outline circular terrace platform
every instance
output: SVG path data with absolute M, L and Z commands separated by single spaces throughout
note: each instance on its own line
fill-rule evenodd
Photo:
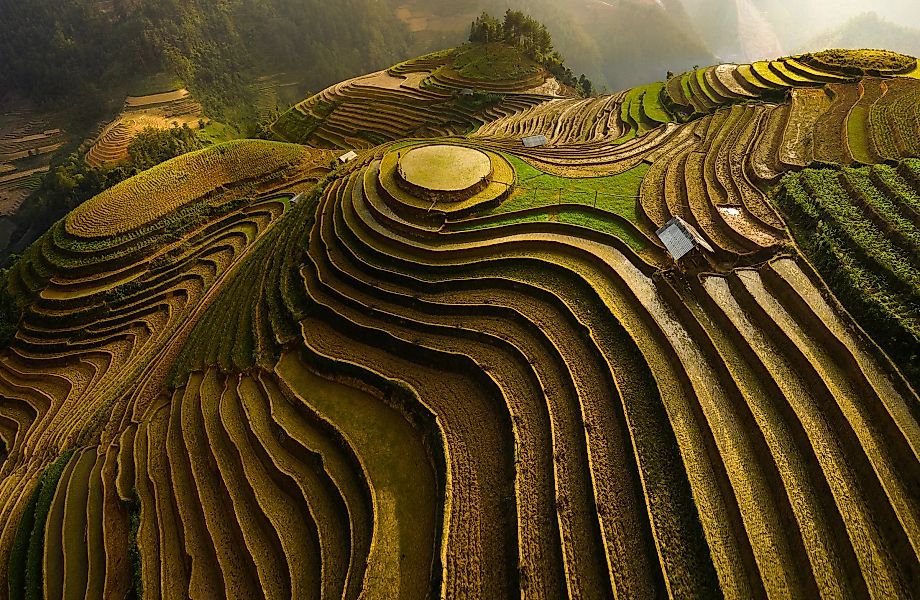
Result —
M 400 157 L 398 163 L 398 173 L 401 179 L 413 189 L 439 195 L 449 196 L 478 191 L 487 185 L 492 174 L 491 160 L 485 153 L 475 149 L 463 146 L 443 144 L 416 147 L 410 150 Z

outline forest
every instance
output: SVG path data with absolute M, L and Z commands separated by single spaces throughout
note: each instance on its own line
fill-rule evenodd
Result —
M 367 70 L 371 66 L 383 67 L 405 57 L 408 33 L 386 6 L 372 0 L 343 0 L 333 5 L 315 0 L 242 0 L 215 4 L 204 0 L 114 0 L 103 7 L 97 0 L 32 0 L 28 2 L 0 1 L 0 10 L 4 22 L 0 45 L 0 89 L 17 91 L 50 107 L 76 106 L 92 116 L 93 109 L 100 110 L 111 96 L 110 88 L 164 70 L 176 73 L 193 91 L 211 115 L 220 117 L 225 110 L 251 103 L 245 83 L 255 74 L 288 69 L 306 72 L 306 85 L 317 87 Z

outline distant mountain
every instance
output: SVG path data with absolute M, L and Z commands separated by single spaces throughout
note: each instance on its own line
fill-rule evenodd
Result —
M 914 54 L 920 45 L 920 34 L 894 23 L 917 23 L 920 12 L 916 0 L 889 0 L 874 4 L 869 0 L 799 0 L 793 3 L 786 0 L 670 0 L 682 4 L 689 24 L 713 53 L 724 60 L 752 60 L 775 57 L 798 49 L 811 50 L 819 47 L 888 48 Z
M 687 18 L 687 23 L 698 32 L 700 38 L 722 61 L 744 62 L 777 57 L 783 55 L 790 42 L 781 34 L 787 27 L 788 10 L 774 0 L 682 0 Z
M 333 4 L 316 0 L 237 0 L 217 5 L 207 0 L 85 0 L 32 0 L 26 3 L 0 0 L 0 89 L 16 89 L 35 101 L 99 107 L 113 95 L 113 89 L 127 80 L 165 70 L 176 73 L 201 101 L 209 115 L 231 121 L 255 120 L 255 114 L 238 115 L 254 103 L 245 85 L 262 75 L 283 71 L 299 74 L 303 86 L 314 90 L 359 73 L 375 70 L 411 56 L 464 42 L 472 20 L 484 10 L 500 16 L 508 8 L 523 10 L 548 25 L 557 46 L 577 73 L 585 73 L 601 87 L 617 90 L 662 78 L 667 70 L 679 70 L 713 62 L 713 54 L 694 31 L 679 0 L 473 0 L 461 3 L 445 0 L 342 0 Z
M 691 26 L 687 28 L 687 16 L 683 8 L 671 2 L 632 0 L 609 1 L 599 0 L 580 0 L 567 7 L 578 27 L 596 43 L 598 50 L 598 63 L 586 65 L 585 70 L 598 85 L 605 85 L 611 90 L 619 90 L 660 79 L 670 70 L 684 70 L 700 64 L 709 64 L 715 61 L 715 56 Z M 557 37 L 560 46 L 573 68 L 579 67 L 577 52 L 567 49 L 561 37 Z
M 741 50 L 741 58 L 746 61 L 751 61 L 776 58 L 784 54 L 784 48 L 774 26 L 752 0 L 736 0 L 736 7 L 738 18 L 738 28 L 737 32 Z
M 905 27 L 888 21 L 880 17 L 874 12 L 868 12 L 853 18 L 842 26 L 826 32 L 810 40 L 801 50 L 809 51 L 827 48 L 847 48 L 851 49 L 870 48 L 886 48 L 914 56 L 920 55 L 920 29 Z

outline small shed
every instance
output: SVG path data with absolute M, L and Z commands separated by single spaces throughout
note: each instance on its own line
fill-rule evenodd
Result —
M 679 217 L 674 217 L 655 232 L 675 261 L 678 262 L 695 249 L 701 247 L 711 253 L 714 252 L 712 248 L 694 227 Z
M 471 88 L 463 88 L 458 91 L 460 96 L 465 97 L 469 97 L 474 95 L 475 93 L 473 89 Z
M 357 153 L 353 150 L 352 150 L 338 157 L 338 159 L 342 164 L 346 164 L 351 161 L 358 157 Z
M 304 194 L 305 193 L 301 192 L 297 194 L 288 202 L 293 205 L 297 205 L 302 198 Z
M 522 142 L 525 148 L 533 148 L 543 146 L 548 144 L 548 140 L 546 136 L 542 134 L 529 136 L 522 138 Z

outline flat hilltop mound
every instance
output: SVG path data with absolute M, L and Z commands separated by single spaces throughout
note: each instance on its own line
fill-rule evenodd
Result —
M 915 58 L 879 51 L 827 51 L 747 64 L 716 64 L 610 95 L 582 97 L 510 48 L 476 44 L 419 58 L 335 85 L 295 106 L 270 127 L 280 141 L 240 140 L 181 156 L 123 182 L 81 205 L 31 246 L 0 279 L 0 597 L 543 598 L 591 595 L 603 597 L 910 597 L 920 586 L 920 76 Z
M 492 172 L 491 162 L 486 154 L 476 149 L 455 145 L 439 144 L 437 145 L 425 145 L 410 150 L 405 157 L 400 157 L 398 163 L 399 175 L 405 183 L 422 192 L 451 194 L 460 193 L 486 183 Z
M 904 55 L 894 51 L 866 49 L 858 50 L 833 49 L 802 55 L 803 60 L 825 70 L 839 70 L 846 73 L 859 74 L 867 74 L 879 76 L 895 74 L 902 74 L 914 72 L 917 68 L 917 60 L 913 57 Z

